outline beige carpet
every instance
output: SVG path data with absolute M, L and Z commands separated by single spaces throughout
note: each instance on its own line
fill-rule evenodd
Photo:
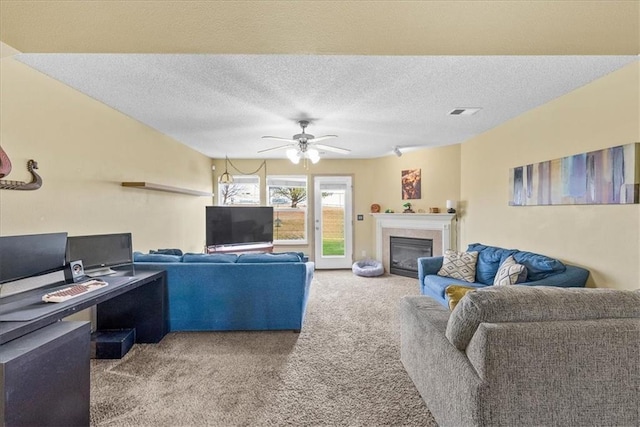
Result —
M 399 361 L 399 325 L 397 307 L 400 296 L 418 293 L 417 279 L 392 276 L 365 278 L 355 276 L 349 271 L 316 271 L 310 295 L 305 323 L 301 332 L 226 332 L 170 333 L 157 345 L 136 344 L 122 360 L 92 360 L 91 365 L 91 423 L 97 426 L 176 426 L 347 425 L 351 426 L 394 425 L 436 426 L 435 422 Z

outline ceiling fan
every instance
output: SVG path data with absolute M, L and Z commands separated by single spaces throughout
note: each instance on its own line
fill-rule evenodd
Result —
M 308 120 L 301 120 L 297 122 L 302 127 L 302 132 L 293 136 L 292 138 L 285 138 L 273 136 L 264 136 L 261 138 L 288 142 L 288 144 L 257 151 L 261 153 L 282 149 L 286 149 L 287 157 L 295 164 L 299 163 L 300 159 L 309 159 L 314 164 L 318 162 L 320 158 L 320 154 L 318 150 L 322 150 L 342 154 L 347 154 L 351 151 L 344 148 L 336 147 L 317 143 L 321 141 L 332 138 L 337 138 L 337 135 L 328 135 L 317 137 L 305 132 L 306 127 L 310 124 Z

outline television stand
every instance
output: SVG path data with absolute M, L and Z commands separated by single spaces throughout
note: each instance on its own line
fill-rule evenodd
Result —
M 205 251 L 210 254 L 213 253 L 239 253 L 258 252 L 262 252 L 273 253 L 273 243 L 269 242 L 261 242 L 263 243 L 241 244 L 220 245 L 208 246 Z

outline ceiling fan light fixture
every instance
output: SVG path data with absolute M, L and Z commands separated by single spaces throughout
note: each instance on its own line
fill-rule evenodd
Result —
M 342 154 L 348 154 L 350 150 L 343 148 L 336 147 L 328 145 L 320 144 L 315 145 L 317 141 L 321 141 L 332 138 L 337 138 L 337 135 L 325 135 L 317 138 L 313 135 L 306 133 L 305 129 L 309 125 L 309 121 L 301 119 L 298 123 L 302 129 L 301 133 L 294 135 L 292 139 L 273 136 L 263 136 L 262 139 L 272 139 L 282 141 L 287 141 L 289 144 L 266 149 L 257 152 L 261 153 L 275 150 L 286 149 L 286 155 L 294 164 L 298 164 L 302 158 L 306 168 L 308 159 L 314 164 L 318 163 L 321 157 L 318 148 L 322 150 Z
M 317 164 L 320 159 L 320 155 L 318 151 L 318 150 L 311 148 L 306 151 L 306 155 L 313 164 Z
M 286 150 L 286 154 L 289 159 L 292 163 L 297 164 L 299 163 L 301 156 L 302 158 L 300 151 L 292 148 L 293 149 L 290 149 Z

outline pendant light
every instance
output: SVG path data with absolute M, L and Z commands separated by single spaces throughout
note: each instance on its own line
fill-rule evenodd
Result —
M 221 184 L 226 184 L 224 185 L 232 184 L 233 182 L 233 178 L 228 172 L 228 158 L 229 157 L 225 156 L 225 171 L 219 177 L 218 182 Z

